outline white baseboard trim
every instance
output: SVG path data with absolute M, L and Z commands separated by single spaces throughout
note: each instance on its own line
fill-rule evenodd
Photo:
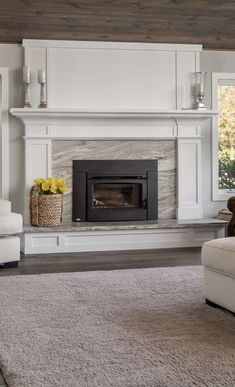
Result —
M 186 247 L 195 247 L 200 246 L 206 241 L 213 239 L 220 238 L 225 236 L 225 225 L 219 225 L 211 227 L 196 227 L 174 228 L 159 229 L 137 230 L 94 231 L 84 232 L 53 232 L 23 233 L 21 239 L 21 249 L 24 254 L 54 253 L 71 252 L 108 251 L 147 249 Z

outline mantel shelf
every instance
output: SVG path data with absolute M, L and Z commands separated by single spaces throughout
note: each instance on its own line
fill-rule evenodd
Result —
M 210 118 L 217 115 L 219 112 L 212 110 L 171 110 L 173 111 L 165 110 L 158 111 L 156 110 L 110 110 L 106 111 L 96 110 L 62 109 L 42 108 L 43 109 L 35 108 L 10 108 L 10 114 L 23 120 L 31 118 L 79 118 L 138 118 L 170 118 L 191 119 L 189 118 L 203 119 Z

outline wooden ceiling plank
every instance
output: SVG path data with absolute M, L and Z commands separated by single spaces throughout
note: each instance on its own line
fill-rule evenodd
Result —
M 31 23 L 40 25 L 41 24 L 54 24 L 63 23 L 64 25 L 68 25 L 73 24 L 77 22 L 81 22 L 86 23 L 91 20 L 92 21 L 97 20 L 97 22 L 102 22 L 121 23 L 133 21 L 138 21 L 142 23 L 153 23 L 157 24 L 160 22 L 170 23 L 174 24 L 179 23 L 182 25 L 185 25 L 185 23 L 199 23 L 214 24 L 218 25 L 220 23 L 223 28 L 225 23 L 231 22 L 231 17 L 217 17 L 217 18 L 209 16 L 206 17 L 202 16 L 195 17 L 189 16 L 185 17 L 183 21 L 181 16 L 177 15 L 173 19 L 169 20 L 169 16 L 165 15 L 160 15 L 156 23 L 156 18 L 152 15 L 142 15 L 141 17 L 137 16 L 129 15 L 111 17 L 103 15 L 99 15 L 87 14 L 85 20 L 83 15 L 64 16 L 60 15 L 26 15 L 20 17 L 16 16 L 9 16 L 3 13 L 0 13 L 0 20 L 4 22 L 21 23 Z
M 27 21 L 10 22 L 0 17 L 0 21 L 1 29 L 21 31 L 23 30 L 28 31 L 32 30 L 33 31 L 41 29 L 48 32 L 65 31 L 63 32 L 78 31 L 83 30 L 88 32 L 95 28 L 97 32 L 103 31 L 103 33 L 108 33 L 115 31 L 117 35 L 124 34 L 135 34 L 137 29 L 142 33 L 157 33 L 161 35 L 171 32 L 173 34 L 178 36 L 185 35 L 191 36 L 196 35 L 202 37 L 206 36 L 224 36 L 225 32 L 221 33 L 221 29 L 223 25 L 211 25 L 208 29 L 208 23 L 190 22 L 186 22 L 182 23 L 178 22 L 170 22 L 160 21 L 157 23 L 149 22 L 145 24 L 134 21 L 128 20 L 124 22 L 111 22 L 104 25 L 103 21 L 95 18 L 90 21 L 88 26 L 87 20 L 82 19 L 76 23 L 70 23 L 64 24 L 57 20 L 53 21 L 56 23 L 46 23 L 47 20 L 41 21 L 41 23 L 34 23 L 33 20 L 28 19 L 28 23 Z M 234 35 L 234 28 L 232 24 L 229 24 L 226 29 L 226 36 Z
M 126 1 L 120 3 L 120 1 L 70 1 L 62 1 L 61 4 L 57 1 L 53 2 L 52 0 L 46 1 L 41 1 L 11 0 L 10 2 L 6 0 L 1 0 L 0 5 L 0 10 L 4 11 L 14 12 L 19 16 L 27 12 L 41 12 L 46 14 L 50 13 L 65 14 L 63 13 L 70 14 L 85 13 L 89 11 L 94 14 L 101 14 L 108 13 L 109 15 L 126 14 L 131 14 L 135 13 L 140 14 L 159 15 L 163 14 L 168 15 L 197 16 L 224 16 L 231 17 L 231 12 L 235 13 L 235 2 L 224 1 L 217 5 L 218 1 L 182 1 L 178 3 L 171 1 L 157 1 L 139 2 L 135 3 Z M 31 5 L 26 6 L 25 2 Z
M 131 40 L 124 35 L 119 35 L 117 39 L 117 34 L 97 34 L 96 30 L 92 33 L 93 32 L 66 33 L 62 32 L 52 33 L 48 36 L 48 32 L 42 32 L 41 30 L 35 31 L 21 31 L 22 34 L 18 41 L 18 35 L 2 32 L 0 29 L 0 41 L 8 43 L 15 42 L 20 42 L 23 38 L 30 39 L 49 39 L 78 40 L 106 41 L 117 41 L 128 42 Z M 143 35 L 133 35 L 131 41 L 136 42 L 168 43 L 189 44 L 203 44 L 204 48 L 208 49 L 212 49 L 235 50 L 235 39 L 231 38 L 215 40 L 214 38 L 206 40 L 206 42 L 196 37 L 172 37 L 172 35 L 157 36 L 148 34 Z
M 10 0 L 0 0 L 0 41 L 9 41 L 18 42 L 23 38 L 48 39 L 96 40 L 133 41 L 173 43 L 203 43 L 206 48 L 235 49 L 235 30 L 234 26 L 235 12 L 235 0 L 229 0 L 118 0 Z

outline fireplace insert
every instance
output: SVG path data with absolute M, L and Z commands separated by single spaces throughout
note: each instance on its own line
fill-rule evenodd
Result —
M 158 212 L 157 209 L 158 196 L 157 177 L 157 160 L 73 160 L 73 221 L 97 221 L 136 220 L 157 219 Z

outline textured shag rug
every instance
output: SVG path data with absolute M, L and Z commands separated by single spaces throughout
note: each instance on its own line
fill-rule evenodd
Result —
M 143 269 L 118 271 L 16 276 L 0 278 L 0 365 L 9 387 L 171 387 L 189 387 L 204 386 L 211 387 L 234 386 L 235 344 L 235 320 L 233 316 L 219 309 L 215 309 L 204 304 L 202 293 L 202 267 L 187 267 Z

